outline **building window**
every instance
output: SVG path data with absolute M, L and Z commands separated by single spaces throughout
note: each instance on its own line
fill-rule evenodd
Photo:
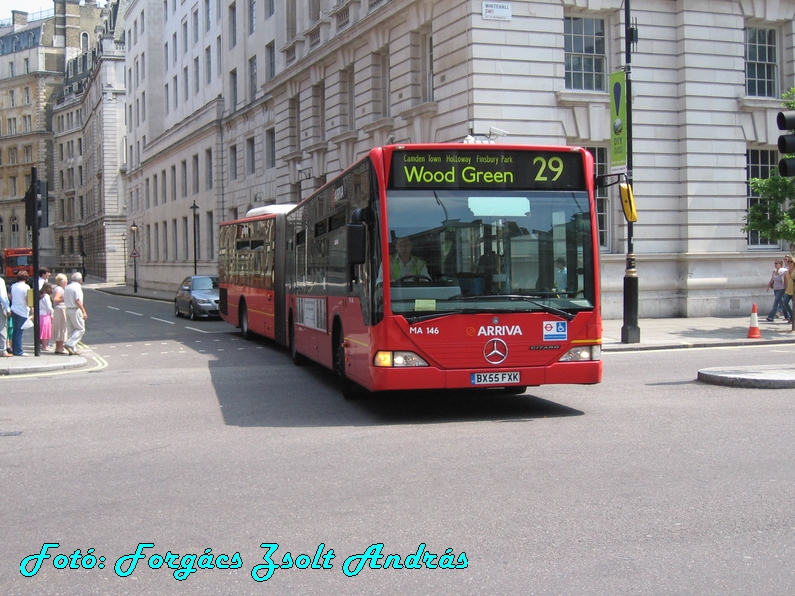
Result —
M 200 90 L 200 68 L 199 59 L 197 56 L 194 60 L 194 76 L 193 74 L 194 81 L 194 94 L 198 94 Z
M 275 10 L 274 1 L 275 0 L 266 0 L 266 17 L 268 17 L 273 16 Z
M 324 141 L 326 137 L 326 127 L 325 129 L 326 119 L 325 92 L 325 83 L 321 82 L 312 86 L 312 110 L 313 130 L 312 134 L 313 138 L 319 141 Z
M 606 50 L 605 37 L 605 26 L 604 19 L 564 17 L 565 85 L 567 89 L 605 91 Z
M 188 217 L 183 215 L 182 222 L 182 232 L 183 240 L 182 244 L 183 248 L 183 260 L 188 261 L 189 248 Z
M 772 29 L 752 28 L 745 28 L 745 35 L 746 94 L 750 96 L 763 97 L 778 97 L 776 80 L 777 76 L 777 55 L 776 30 Z
M 255 158 L 255 140 L 253 137 L 246 140 L 246 151 L 247 173 L 249 175 L 255 174 L 256 163 Z
M 229 6 L 228 12 L 229 16 L 229 47 L 234 48 L 237 42 L 236 37 L 236 4 L 234 3 Z
M 376 54 L 376 58 L 379 77 L 379 80 L 377 85 L 379 105 L 377 111 L 383 119 L 390 116 L 390 97 L 391 93 L 390 82 L 390 59 L 388 46 Z
M 346 127 L 346 130 L 352 131 L 355 130 L 355 85 L 354 66 L 351 64 L 341 72 L 342 86 L 344 94 L 343 115 Z
M 429 32 L 421 35 L 421 91 L 422 102 L 430 102 L 434 101 L 434 87 L 433 83 L 434 73 L 433 44 L 432 36 Z
M 229 149 L 229 163 L 230 179 L 235 180 L 237 179 L 237 149 L 236 145 L 231 145 Z
M 254 57 L 250 58 L 248 62 L 249 70 L 249 84 L 250 96 L 249 101 L 254 102 L 256 98 L 257 90 L 257 60 L 255 55 Z
M 251 34 L 255 32 L 256 28 L 256 0 L 248 0 L 248 8 L 249 26 L 248 33 Z
M 184 101 L 187 102 L 189 98 L 189 83 L 188 68 L 187 66 L 183 68 L 183 89 Z
M 276 73 L 276 54 L 275 47 L 273 42 L 266 45 L 266 56 L 267 64 L 266 77 L 267 81 L 271 80 L 275 77 Z
M 199 194 L 199 182 L 200 178 L 199 167 L 199 154 L 192 155 L 192 167 L 193 169 L 192 176 L 193 194 Z
M 212 153 L 212 149 L 205 149 L 205 189 L 208 190 L 212 189 L 213 185 L 213 172 Z
M 212 80 L 212 61 L 211 57 L 212 55 L 212 51 L 210 46 L 205 48 L 205 82 L 208 86 Z
M 214 232 L 213 211 L 206 211 L 205 223 L 207 240 L 206 246 L 207 248 L 207 252 L 206 256 L 207 260 L 211 261 L 215 258 L 214 251 Z
M 609 188 L 605 187 L 595 188 L 598 231 L 599 237 L 599 244 L 601 248 L 605 249 L 609 248 L 609 235 L 610 217 L 609 194 Z M 588 151 L 593 155 L 596 176 L 608 174 L 608 149 L 605 147 L 587 147 Z
M 152 178 L 152 185 L 153 193 L 152 198 L 153 202 L 153 206 L 158 206 L 158 175 L 154 174 Z
M 176 201 L 177 197 L 177 186 L 176 167 L 174 164 L 171 168 L 171 195 L 172 201 Z
M 199 36 L 199 23 L 198 10 L 192 11 L 192 18 L 193 40 L 194 46 L 198 42 Z
M 237 105 L 238 101 L 237 90 L 237 73 L 235 68 L 229 73 L 230 97 L 230 106 L 232 111 L 236 110 Z
M 210 0 L 204 0 L 205 27 L 205 31 L 209 31 L 211 27 L 211 4 Z
M 265 131 L 266 154 L 266 168 L 269 169 L 276 167 L 276 139 L 275 130 L 272 128 Z
M 188 191 L 188 184 L 187 161 L 182 159 L 181 164 L 181 197 L 187 197 Z
M 183 49 L 183 53 L 187 53 L 188 51 L 189 40 L 188 37 L 188 25 L 187 21 L 182 23 L 182 35 Z
M 779 152 L 775 150 L 749 150 L 746 152 L 747 174 L 747 180 L 754 178 L 766 179 L 778 173 Z M 747 241 L 748 247 L 765 248 L 763 247 L 779 248 L 779 241 L 774 241 L 767 238 L 757 231 L 748 231 Z M 747 183 L 748 208 L 759 203 L 763 200 L 756 192 L 752 190 L 749 183 Z

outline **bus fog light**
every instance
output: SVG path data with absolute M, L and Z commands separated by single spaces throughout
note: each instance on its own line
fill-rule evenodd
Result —
M 374 363 L 375 367 L 414 367 L 429 366 L 426 361 L 415 353 L 407 351 L 380 351 L 375 354 Z
M 597 345 L 592 346 L 582 346 L 571 349 L 558 360 L 562 362 L 592 361 L 600 360 L 601 356 L 601 348 Z

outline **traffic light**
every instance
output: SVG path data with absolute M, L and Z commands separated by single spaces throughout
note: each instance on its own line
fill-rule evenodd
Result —
M 38 191 L 36 197 L 38 220 L 39 229 L 48 227 L 48 197 L 47 180 L 38 180 Z
M 47 189 L 47 182 L 43 180 L 35 180 L 28 189 L 24 197 L 25 203 L 25 217 L 26 225 L 34 230 L 43 227 L 48 227 L 48 212 Z
M 777 114 L 777 125 L 779 130 L 791 132 L 795 129 L 795 111 L 784 111 Z M 784 134 L 779 136 L 778 141 L 778 146 L 779 152 L 783 155 L 791 155 L 795 154 L 795 134 Z M 782 158 L 779 163 L 779 172 L 782 177 L 790 177 L 795 176 L 795 157 L 790 157 L 786 158 Z

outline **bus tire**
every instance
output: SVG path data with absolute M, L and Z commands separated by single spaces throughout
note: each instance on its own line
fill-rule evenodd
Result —
M 289 321 L 289 341 L 291 357 L 293 364 L 297 366 L 303 366 L 306 362 L 306 358 L 297 351 L 297 347 L 295 341 L 295 332 L 293 319 L 291 313 Z
M 334 352 L 334 372 L 336 373 L 343 397 L 347 400 L 354 400 L 363 397 L 364 393 L 364 389 L 360 386 L 348 378 L 345 371 L 345 350 L 342 330 L 340 327 L 336 342 L 336 346 Z
M 245 339 L 250 339 L 252 335 L 249 326 L 247 308 L 244 300 L 240 302 L 239 311 L 239 325 L 241 336 Z

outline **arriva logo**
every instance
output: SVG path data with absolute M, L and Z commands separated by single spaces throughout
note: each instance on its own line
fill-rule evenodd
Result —
M 521 328 L 517 325 L 512 326 L 504 325 L 491 325 L 487 326 L 481 326 L 478 331 L 477 336 L 512 336 L 516 335 L 518 336 L 523 335 Z

